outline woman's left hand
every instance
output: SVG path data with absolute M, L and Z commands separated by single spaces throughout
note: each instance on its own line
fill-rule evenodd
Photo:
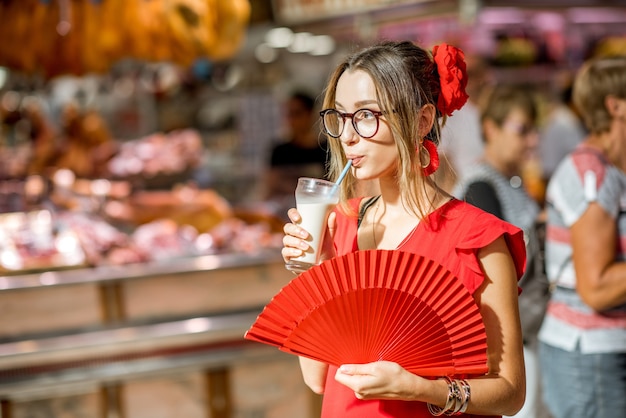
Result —
M 363 400 L 370 399 L 393 399 L 412 400 L 419 396 L 417 389 L 417 385 L 422 378 L 411 373 L 396 363 L 387 361 L 379 361 L 365 364 L 349 364 L 339 367 L 334 378 L 339 382 L 354 391 L 356 397 Z

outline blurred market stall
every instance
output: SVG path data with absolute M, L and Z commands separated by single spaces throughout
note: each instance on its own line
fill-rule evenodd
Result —
M 0 65 L 32 74 L 40 74 L 47 78 L 65 74 L 77 75 L 106 72 L 119 60 L 129 58 L 150 61 L 167 61 L 187 66 L 202 57 L 217 61 L 231 58 L 242 44 L 250 15 L 250 5 L 248 0 L 77 0 L 1 0 L 0 7 Z

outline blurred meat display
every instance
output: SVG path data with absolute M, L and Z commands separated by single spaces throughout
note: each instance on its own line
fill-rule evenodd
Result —
M 71 101 L 59 108 L 58 124 L 53 124 L 42 108 L 43 103 L 32 98 L 21 98 L 21 106 L 11 106 L 11 94 L 5 93 L 1 118 L 8 142 L 1 147 L 5 170 L 0 173 L 0 237 L 0 270 L 16 274 L 39 270 L 52 270 L 86 266 L 103 266 L 166 261 L 175 258 L 234 252 L 243 254 L 279 247 L 282 223 L 270 216 L 250 210 L 235 209 L 225 197 L 210 187 L 197 187 L 192 174 L 206 158 L 204 140 L 200 131 L 192 127 L 156 132 L 133 139 L 116 139 L 99 110 Z
M 114 137 L 109 128 L 108 123 L 97 109 L 89 108 L 82 108 L 71 102 L 63 106 L 57 128 L 44 114 L 37 103 L 28 103 L 12 114 L 0 115 L 0 127 L 2 123 L 14 130 L 21 129 L 23 139 L 19 145 L 2 146 L 0 137 L 0 178 L 19 178 L 26 175 L 49 174 L 60 169 L 70 170 L 77 178 L 119 178 L 124 179 L 131 177 L 148 179 L 158 176 L 172 176 L 183 173 L 188 177 L 190 171 L 197 167 L 203 154 L 203 141 L 199 131 L 191 128 L 179 129 L 168 132 L 155 132 L 132 140 L 119 140 Z
M 0 40 L 0 64 L 23 72 L 40 74 L 49 78 L 64 74 L 82 75 L 89 73 L 101 73 L 110 69 L 117 61 L 128 58 L 150 61 L 168 61 L 187 67 L 195 60 L 202 57 L 214 60 L 223 60 L 231 57 L 237 52 L 243 41 L 250 16 L 249 0 L 98 0 L 2 0 L 0 4 Z
M 96 177 L 104 173 L 106 161 L 115 153 L 116 145 L 102 117 L 94 110 L 79 111 L 75 106 L 67 105 L 62 116 L 62 128 L 63 134 L 58 143 L 55 158 L 48 162 L 56 167 L 69 169 L 79 177 Z
M 140 175 L 150 177 L 159 174 L 171 174 L 178 173 L 197 166 L 203 149 L 201 137 L 197 131 L 190 129 L 171 131 L 169 134 L 157 133 L 121 144 L 117 153 L 107 164 L 107 170 L 113 177 L 122 178 L 134 175 Z
M 130 247 L 131 241 L 129 236 L 111 225 L 98 216 L 82 212 L 77 212 L 65 211 L 58 214 L 58 226 L 62 229 L 73 231 L 76 235 L 85 253 L 88 264 L 93 265 L 97 265 L 108 264 L 107 259 L 112 251 L 117 248 L 126 248 Z M 127 257 L 125 260 L 133 262 L 145 261 L 145 258 L 137 251 L 133 257 Z
M 117 265 L 155 261 L 162 262 L 176 258 L 225 253 L 249 254 L 268 249 L 278 249 L 282 246 L 281 221 L 269 215 L 248 210 L 234 209 L 229 202 L 213 190 L 199 189 L 192 184 L 181 184 L 169 190 L 131 192 L 129 182 L 100 179 L 91 180 L 78 178 L 69 169 L 62 169 L 53 174 L 49 193 L 43 189 L 42 178 L 33 175 L 24 182 L 15 182 L 12 191 L 16 197 L 15 212 L 0 213 L 0 271 L 19 273 L 36 270 L 62 269 L 75 267 Z M 35 202 L 42 209 L 32 210 L 28 202 Z M 35 181 L 41 190 L 33 190 Z
M 178 224 L 184 224 L 191 225 L 201 232 L 207 231 L 224 220 L 233 216 L 233 211 L 229 203 L 222 197 L 212 190 L 200 190 L 190 185 L 179 185 L 171 190 L 147 191 L 139 191 L 134 193 L 126 199 L 110 201 L 104 208 L 104 212 L 109 218 L 137 225 L 141 225 L 165 218 L 173 219 Z
M 79 244 L 76 234 L 70 230 L 63 230 L 57 231 L 57 226 L 51 213 L 46 210 L 26 212 L 19 212 L 0 215 L 0 272 L 44 269 L 49 268 L 75 267 L 83 265 L 86 261 L 84 252 Z

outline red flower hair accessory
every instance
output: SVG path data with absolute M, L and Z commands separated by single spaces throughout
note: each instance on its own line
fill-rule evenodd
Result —
M 445 115 L 450 116 L 452 112 L 461 108 L 466 102 L 468 98 L 466 91 L 467 79 L 466 65 L 463 51 L 453 46 L 444 43 L 433 47 L 433 57 L 439 74 L 441 91 L 438 99 L 437 108 Z

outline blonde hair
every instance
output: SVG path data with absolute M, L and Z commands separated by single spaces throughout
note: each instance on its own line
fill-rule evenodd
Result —
M 606 106 L 605 100 L 607 96 L 613 96 L 622 99 L 626 99 L 626 56 L 617 56 L 589 60 L 579 69 L 573 87 L 573 101 L 590 133 L 598 134 L 609 131 L 612 118 Z
M 417 215 L 423 218 L 427 212 L 420 199 L 427 180 L 422 171 L 422 166 L 428 164 L 428 157 L 422 158 L 423 152 L 415 151 L 421 149 L 423 140 L 430 140 L 438 146 L 440 138 L 442 115 L 438 110 L 432 127 L 426 139 L 419 137 L 420 128 L 418 115 L 423 106 L 429 104 L 436 106 L 440 92 L 440 85 L 436 67 L 429 52 L 413 43 L 405 42 L 385 42 L 369 47 L 346 58 L 333 72 L 325 89 L 324 108 L 334 108 L 336 101 L 335 93 L 339 79 L 343 73 L 350 71 L 364 71 L 372 78 L 376 91 L 376 98 L 393 135 L 399 155 L 397 173 L 400 189 L 404 191 L 403 203 Z M 328 136 L 331 153 L 329 168 L 329 177 L 333 180 L 337 178 L 347 161 L 339 139 Z M 346 203 L 348 199 L 356 196 L 356 178 L 349 172 L 340 186 L 341 194 L 340 202 L 345 211 L 350 213 Z

